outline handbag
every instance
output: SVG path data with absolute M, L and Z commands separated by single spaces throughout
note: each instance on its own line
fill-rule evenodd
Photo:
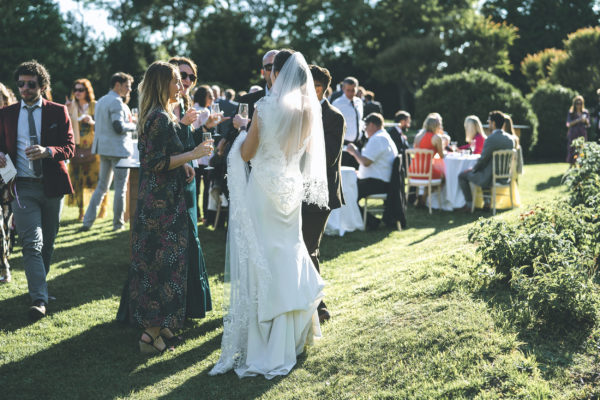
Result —
M 88 164 L 93 162 L 96 161 L 96 155 L 92 153 L 91 149 L 89 148 L 83 148 L 77 147 L 76 150 L 75 155 L 70 161 L 75 165 L 79 165 Z

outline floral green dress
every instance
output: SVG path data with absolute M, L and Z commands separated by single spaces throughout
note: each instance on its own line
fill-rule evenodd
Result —
M 132 260 L 127 287 L 123 295 L 128 297 L 128 311 L 130 323 L 144 327 L 160 326 L 175 329 L 181 328 L 187 313 L 192 293 L 194 316 L 201 317 L 211 308 L 210 293 L 196 228 L 189 214 L 190 205 L 186 202 L 188 187 L 183 167 L 169 170 L 170 157 L 186 150 L 178 134 L 178 128 L 163 110 L 156 109 L 151 113 L 139 138 L 140 170 L 138 200 L 132 228 Z

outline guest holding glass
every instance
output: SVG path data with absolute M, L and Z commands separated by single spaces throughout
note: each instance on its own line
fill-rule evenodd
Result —
M 189 195 L 188 185 L 194 181 L 194 171 L 190 161 L 212 153 L 212 141 L 206 141 L 188 151 L 179 136 L 178 119 L 173 112 L 173 105 L 177 104 L 182 87 L 178 68 L 170 63 L 156 61 L 150 66 L 138 88 L 139 96 L 139 135 L 140 171 L 138 200 L 132 227 L 132 263 L 129 271 L 128 286 L 123 293 L 122 306 L 126 303 L 129 322 L 145 329 L 139 341 L 140 351 L 144 353 L 162 352 L 168 348 L 166 340 L 178 341 L 173 331 L 182 327 L 192 300 L 202 302 L 194 306 L 202 315 L 212 307 L 202 252 L 195 227 L 197 222 L 192 219 L 190 209 L 195 208 L 194 197 Z M 189 273 L 194 270 L 200 272 L 201 287 L 190 287 Z
M 79 210 L 79 222 L 83 221 L 86 204 L 84 198 L 89 198 L 89 192 L 96 188 L 99 171 L 99 156 L 92 153 L 91 149 L 94 139 L 94 114 L 96 102 L 92 85 L 88 79 L 80 78 L 73 83 L 71 94 L 66 103 L 73 126 L 74 138 L 76 146 L 76 154 L 69 162 L 69 173 L 74 189 L 74 193 L 68 197 L 68 206 L 76 205 Z M 106 195 L 102 201 L 98 217 L 101 218 L 105 216 L 108 199 Z
M 212 131 L 212 128 L 203 128 L 208 121 L 211 114 L 211 106 L 214 100 L 213 90 L 207 85 L 200 85 L 194 95 L 194 106 L 198 113 L 198 118 L 194 124 L 194 128 L 203 131 Z M 207 221 L 208 209 L 208 201 L 210 181 L 206 168 L 209 164 L 209 157 L 205 156 L 197 161 L 198 165 L 196 169 L 196 198 L 200 195 L 201 182 L 203 182 L 202 201 L 202 212 L 201 214 L 198 206 L 198 220 L 201 220 L 204 225 Z
M 469 150 L 470 148 L 472 154 L 481 154 L 486 136 L 483 130 L 482 124 L 479 118 L 475 115 L 467 116 L 464 122 L 465 136 L 467 144 L 459 147 L 459 150 Z
M 424 121 L 422 131 L 415 140 L 414 148 L 433 150 L 434 155 L 432 175 L 432 179 L 443 179 L 445 172 L 444 156 L 442 135 L 444 134 L 441 115 L 437 113 L 430 113 Z M 419 159 L 424 155 L 417 154 L 409 167 L 409 172 L 414 172 L 416 165 L 423 165 L 423 160 Z M 420 196 L 417 201 L 417 207 L 425 207 L 428 194 L 426 189 L 424 194 Z
M 570 108 L 567 116 L 566 127 L 568 128 L 567 139 L 567 162 L 574 165 L 575 159 L 574 149 L 572 146 L 572 142 L 577 138 L 584 137 L 587 142 L 587 129 L 590 125 L 590 115 L 584 104 L 584 98 L 578 94 L 573 100 L 572 106 Z

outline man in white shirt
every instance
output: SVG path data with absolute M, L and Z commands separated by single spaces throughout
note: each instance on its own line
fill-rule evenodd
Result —
M 348 77 L 344 79 L 342 88 L 343 95 L 334 100 L 332 105 L 340 110 L 344 117 L 347 127 L 344 139 L 344 145 L 346 146 L 351 143 L 360 148 L 360 140 L 362 136 L 363 125 L 362 121 L 363 117 L 363 101 L 357 96 L 358 80 L 353 77 Z M 342 165 L 358 168 L 358 165 L 354 158 L 346 150 L 342 154 Z
M 353 143 L 347 144 L 347 150 L 355 159 L 359 165 L 358 174 L 358 201 L 363 198 L 372 194 L 387 193 L 392 173 L 392 168 L 395 157 L 399 154 L 395 144 L 385 129 L 383 129 L 384 120 L 382 115 L 378 113 L 371 113 L 365 120 L 365 130 L 368 140 L 361 152 Z M 380 221 L 371 218 L 367 225 L 370 227 L 376 227 Z

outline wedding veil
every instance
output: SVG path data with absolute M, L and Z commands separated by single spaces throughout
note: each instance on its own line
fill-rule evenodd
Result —
M 282 175 L 292 175 L 299 168 L 302 175 L 303 185 L 302 201 L 326 208 L 329 199 L 327 183 L 325 146 L 320 104 L 315 91 L 313 79 L 306 61 L 301 53 L 295 52 L 288 58 L 277 77 L 269 95 L 258 102 L 256 107 L 259 111 L 260 127 L 260 140 L 262 146 L 272 147 L 273 153 L 279 153 L 278 161 Z

